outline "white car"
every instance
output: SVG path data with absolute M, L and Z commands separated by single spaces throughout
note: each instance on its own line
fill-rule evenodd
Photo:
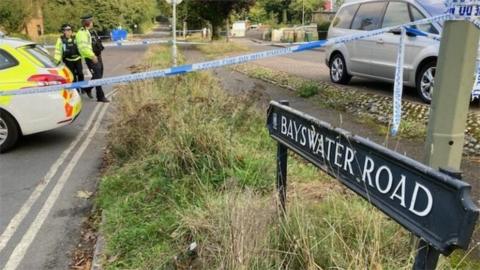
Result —
M 330 76 L 332 83 L 347 84 L 353 75 L 390 82 L 394 81 L 398 48 L 400 38 L 399 33 L 394 31 L 376 36 L 342 44 L 333 45 L 327 48 L 325 61 L 330 70 Z M 328 38 L 339 37 L 406 23 L 445 13 L 447 9 L 443 0 L 400 0 L 390 1 L 368 0 L 349 1 L 340 7 L 330 27 L 328 33 Z M 436 66 L 440 43 L 430 37 L 418 35 L 407 36 L 405 52 L 404 73 L 404 84 L 411 87 L 415 87 L 421 99 L 427 103 L 431 102 Z M 430 34 L 439 36 L 442 30 L 441 22 L 416 26 L 417 29 Z M 476 82 L 472 97 L 479 97 L 480 89 Z
M 81 98 L 76 90 L 63 89 L 55 92 L 23 95 L 0 95 L 0 153 L 6 152 L 13 147 L 21 135 L 27 135 L 60 127 L 73 122 L 80 112 L 82 107 Z M 0 91 L 8 94 L 8 91 L 50 85 L 68 83 L 72 81 L 73 77 L 70 71 L 63 65 L 57 66 L 45 50 L 34 43 L 18 39 L 6 38 L 0 38 Z

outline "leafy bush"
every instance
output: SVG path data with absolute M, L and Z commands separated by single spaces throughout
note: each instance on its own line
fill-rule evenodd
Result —
M 328 30 L 330 26 L 331 22 L 325 21 L 327 22 L 324 22 L 317 24 L 317 30 L 320 31 L 328 31 Z

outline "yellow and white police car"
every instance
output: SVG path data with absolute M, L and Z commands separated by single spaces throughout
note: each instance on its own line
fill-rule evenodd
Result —
M 63 126 L 73 122 L 80 112 L 82 107 L 81 98 L 76 90 L 63 89 L 55 92 L 21 95 L 0 95 L 0 153 L 6 152 L 14 146 L 20 136 L 41 132 Z M 0 36 L 0 91 L 7 92 L 12 90 L 25 89 L 42 86 L 67 83 L 71 82 L 73 77 L 70 71 L 63 65 L 56 65 L 50 55 L 41 47 L 33 42 Z

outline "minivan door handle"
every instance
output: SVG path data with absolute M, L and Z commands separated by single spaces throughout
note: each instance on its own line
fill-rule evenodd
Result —
M 379 39 L 375 42 L 378 44 L 384 44 L 384 40 L 383 39 Z

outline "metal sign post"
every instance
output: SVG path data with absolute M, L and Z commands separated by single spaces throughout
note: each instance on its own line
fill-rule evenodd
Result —
M 283 214 L 287 213 L 286 212 L 286 200 L 287 178 L 287 168 L 288 148 L 278 141 L 277 146 L 277 181 L 276 185 L 278 193 L 279 206 Z M 290 106 L 288 101 L 280 101 L 279 103 L 286 106 Z
M 268 110 L 267 124 L 271 137 L 278 141 L 277 162 L 277 187 L 282 208 L 285 208 L 286 180 L 286 152 L 290 149 L 338 180 L 418 237 L 422 239 L 421 246 L 415 269 L 434 269 L 440 253 L 448 256 L 455 248 L 467 249 L 479 215 L 479 210 L 474 204 L 470 196 L 471 186 L 459 179 L 457 174 L 445 171 L 439 171 L 368 140 L 332 126 L 311 116 L 280 103 L 272 101 Z

